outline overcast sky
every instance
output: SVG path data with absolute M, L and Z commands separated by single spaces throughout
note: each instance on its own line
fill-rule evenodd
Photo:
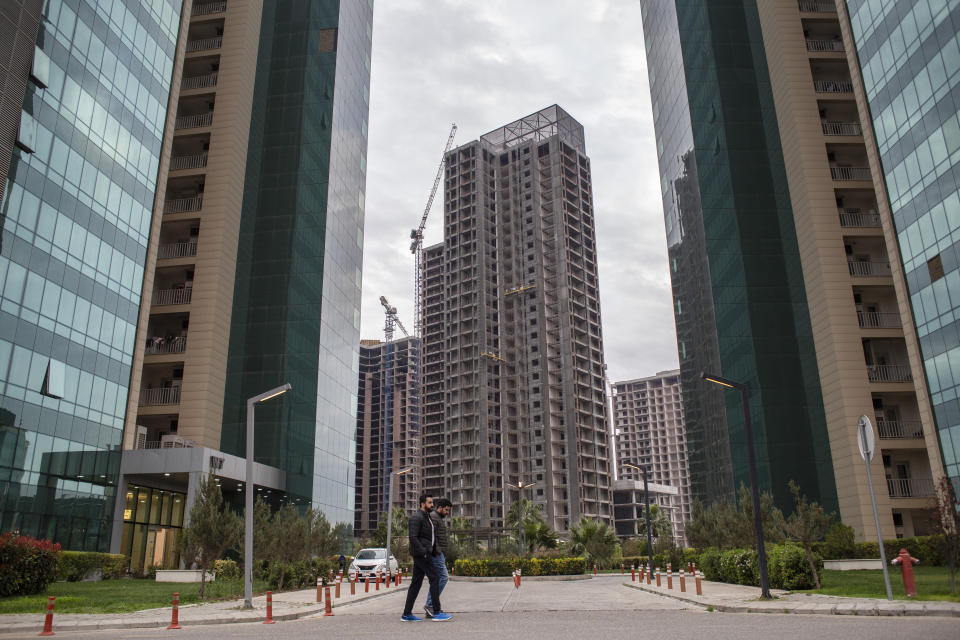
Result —
M 466 143 L 500 126 L 557 102 L 583 125 L 592 169 L 605 355 L 612 381 L 648 376 L 678 366 L 655 143 L 642 34 L 640 3 L 630 0 L 376 0 L 374 16 L 363 285 L 362 338 L 383 339 L 384 314 L 378 298 L 383 294 L 397 307 L 402 321 L 413 332 L 414 259 L 409 250 L 409 231 L 419 223 L 452 122 L 459 125 L 455 145 Z M 432 209 L 425 236 L 425 245 L 442 241 L 442 188 Z

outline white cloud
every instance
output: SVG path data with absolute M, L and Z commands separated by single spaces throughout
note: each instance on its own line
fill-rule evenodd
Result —
M 382 337 L 383 315 L 378 296 L 386 295 L 412 331 L 413 321 L 413 257 L 409 251 L 409 231 L 419 223 L 451 123 L 458 123 L 457 143 L 464 143 L 513 120 L 556 102 L 584 125 L 593 178 L 605 350 L 612 380 L 640 377 L 678 366 L 654 137 L 639 2 L 557 0 L 380 0 L 375 6 L 362 319 L 363 337 Z M 442 241 L 442 196 L 437 196 L 426 232 L 426 244 Z

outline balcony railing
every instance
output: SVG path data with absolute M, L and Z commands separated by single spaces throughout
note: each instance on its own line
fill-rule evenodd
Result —
M 843 42 L 841 40 L 825 39 L 806 39 L 806 47 L 808 51 L 819 52 L 843 52 L 844 50 Z
M 170 259 L 192 257 L 196 255 L 197 249 L 197 242 L 183 242 L 181 243 L 173 243 L 160 245 L 158 249 L 158 259 Z
M 140 406 L 147 406 L 175 405 L 180 403 L 180 386 L 175 387 L 167 387 L 148 389 L 141 389 L 140 394 Z
M 833 180 L 842 181 L 872 181 L 872 176 L 869 167 L 831 167 L 831 175 Z
M 896 421 L 878 420 L 877 425 L 879 436 L 882 439 L 923 438 L 922 422 L 918 420 Z
M 865 212 L 859 208 L 838 208 L 840 219 L 841 227 L 880 227 L 880 219 L 879 214 L 872 210 L 868 210 Z
M 192 287 L 183 287 L 185 288 L 155 290 L 152 303 L 154 305 L 171 305 L 190 304 L 192 297 Z
M 214 37 L 206 38 L 189 41 L 187 42 L 186 49 L 186 53 L 214 49 L 219 49 L 222 45 L 222 36 L 216 36 Z
M 213 111 L 209 111 L 209 112 L 201 114 L 178 116 L 175 121 L 175 130 L 210 126 L 212 123 Z
M 836 13 L 835 3 L 824 0 L 799 0 L 798 3 L 800 12 L 805 12 Z
M 191 14 L 192 16 L 207 15 L 224 12 L 226 9 L 226 0 L 221 1 L 209 2 L 198 4 L 193 4 Z
M 909 365 L 867 365 L 868 379 L 872 382 L 908 382 L 912 381 L 912 376 Z
M 171 214 L 195 211 L 199 211 L 202 206 L 202 195 L 198 195 L 191 197 L 166 200 L 164 203 L 164 208 L 163 212 L 166 214 Z
M 208 159 L 208 154 L 206 153 L 195 155 L 190 155 L 176 156 L 171 158 L 169 170 L 179 170 L 201 168 L 206 167 Z
M 857 311 L 859 326 L 863 328 L 898 328 L 902 326 L 901 321 L 900 314 L 896 312 L 873 312 Z
M 814 86 L 816 93 L 849 93 L 853 92 L 853 85 L 851 81 L 818 80 L 814 80 Z
M 854 122 L 847 123 L 841 122 L 822 122 L 822 128 L 824 135 L 833 136 L 857 136 L 862 135 L 862 129 L 860 123 Z
M 892 274 L 889 262 L 875 262 L 852 260 L 848 260 L 848 267 L 851 276 L 859 277 L 891 276 Z
M 185 90 L 216 86 L 218 77 L 218 72 L 208 74 L 199 76 L 185 77 L 182 80 L 181 88 Z
M 186 336 L 178 336 L 170 338 L 156 337 L 148 339 L 148 343 L 145 350 L 145 355 L 158 355 L 184 353 L 186 345 Z
M 935 496 L 933 479 L 914 478 L 910 479 L 888 479 L 887 480 L 889 496 L 893 498 L 930 498 Z

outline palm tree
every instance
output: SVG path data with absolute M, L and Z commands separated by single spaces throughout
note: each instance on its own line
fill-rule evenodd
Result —
M 672 543 L 672 526 L 668 515 L 657 505 L 651 505 L 650 510 L 651 532 L 655 543 L 658 543 L 662 540 L 669 539 Z M 638 534 L 641 538 L 646 536 L 646 517 L 639 519 Z
M 570 528 L 570 537 L 571 549 L 574 553 L 585 554 L 589 560 L 598 564 L 603 564 L 607 562 L 614 556 L 617 546 L 617 538 L 613 530 L 606 524 L 597 520 L 585 517 Z

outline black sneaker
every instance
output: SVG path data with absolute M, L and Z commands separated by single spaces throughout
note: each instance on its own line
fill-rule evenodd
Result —
M 424 608 L 425 614 L 427 618 L 433 618 L 433 612 L 431 608 L 425 604 Z

